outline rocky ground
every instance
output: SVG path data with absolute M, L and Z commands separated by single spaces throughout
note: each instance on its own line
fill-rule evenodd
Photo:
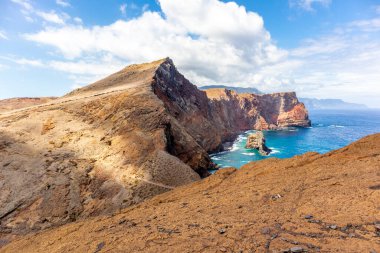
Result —
M 287 159 L 269 159 L 248 164 L 239 170 L 231 168 L 221 170 L 204 180 L 180 187 L 110 216 L 99 217 L 73 223 L 40 233 L 26 236 L 3 247 L 0 252 L 369 252 L 380 252 L 380 133 L 365 138 L 339 150 L 322 155 L 311 153 Z
M 14 110 L 32 106 L 34 106 L 47 103 L 52 101 L 57 98 L 53 97 L 41 97 L 37 98 L 15 98 L 0 100 L 0 113 L 2 112 Z
M 211 92 L 201 91 L 178 71 L 169 58 L 149 63 L 129 66 L 99 81 L 55 99 L 12 99 L 0 102 L 3 107 L 8 109 L 0 113 L 0 229 L 1 245 L 21 236 L 90 217 L 110 214 L 172 189 L 201 179 L 209 174 L 208 169 L 212 164 L 208 152 L 220 149 L 224 141 L 233 139 L 240 131 L 257 128 L 279 128 L 287 125 L 306 126 L 310 124 L 305 106 L 297 100 L 295 93 L 281 93 L 261 95 L 240 94 L 224 89 L 217 89 Z
M 169 190 L 177 186 L 199 180 L 200 176 L 191 168 L 176 157 L 166 153 L 167 140 L 165 133 L 167 121 L 164 107 L 152 91 L 151 84 L 154 73 L 159 63 L 130 67 L 112 76 L 94 84 L 92 88 L 87 88 L 57 99 L 52 102 L 0 114 L 0 221 L 0 236 L 6 242 L 17 236 L 70 222 L 87 217 L 110 213 L 139 202 L 147 198 Z

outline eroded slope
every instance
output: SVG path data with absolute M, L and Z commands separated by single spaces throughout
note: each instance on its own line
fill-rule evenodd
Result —
M 53 97 L 46 97 L 28 98 L 24 97 L 26 98 L 15 98 L 0 100 L 0 113 L 3 112 L 15 110 L 32 106 L 34 106 L 47 103 L 52 101 L 57 98 Z
M 200 179 L 199 175 L 190 167 L 174 156 L 170 155 L 167 151 L 169 145 L 167 135 L 170 119 L 163 104 L 152 91 L 151 85 L 155 71 L 162 62 L 158 62 L 153 65 L 149 65 L 150 79 L 146 72 L 146 66 L 142 65 L 143 78 L 136 86 L 134 78 L 130 83 L 127 77 L 141 70 L 135 68 L 124 70 L 125 76 L 122 88 L 109 90 L 108 85 L 101 89 L 97 86 L 93 89 L 85 89 L 56 100 L 51 104 L 36 106 L 0 116 L 0 181 L 1 185 L 0 198 L 0 217 L 1 221 L 0 232 L 3 238 L 11 239 L 15 236 L 62 224 L 86 217 L 113 212 L 178 186 Z
M 259 99 L 248 94 L 243 97 L 229 97 L 218 99 L 210 99 L 205 92 L 199 90 L 178 72 L 172 61 L 168 58 L 150 63 L 130 66 L 93 84 L 74 91 L 50 102 L 16 110 L 0 113 L 0 221 L 0 235 L 6 242 L 20 235 L 49 228 L 93 216 L 112 213 L 156 195 L 207 176 L 210 163 L 208 152 L 219 149 L 223 141 L 231 139 L 240 131 L 257 128 L 257 122 L 265 121 L 272 128 L 281 127 L 280 116 L 287 112 L 290 117 L 285 117 L 284 122 L 293 125 L 302 125 L 309 122 L 307 112 L 301 103 L 290 93 L 266 95 Z M 298 107 L 302 108 L 300 117 L 291 113 Z M 231 91 L 224 90 L 225 95 Z
M 35 235 L 30 235 L 4 247 L 0 252 L 169 252 L 280 252 L 295 247 L 312 252 L 380 252 L 380 246 L 380 215 L 380 134 L 367 137 L 344 148 L 322 155 L 311 153 L 284 160 L 270 159 L 248 164 L 239 170 L 231 169 L 224 169 L 204 180 L 184 186 L 158 196 L 112 216 L 92 219 L 67 225 Z

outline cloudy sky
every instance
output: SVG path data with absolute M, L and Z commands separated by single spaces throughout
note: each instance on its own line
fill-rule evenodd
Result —
M 372 107 L 380 107 L 380 0 L 238 0 L 234 1 L 202 0 L 181 1 L 177 0 L 109 0 L 105 1 L 63 0 L 0 0 L 0 97 L 61 95 L 73 89 L 87 84 L 114 72 L 129 64 L 150 61 L 170 56 L 181 72 L 196 85 L 226 84 L 234 86 L 255 87 L 265 92 L 296 91 L 300 97 L 339 98 L 347 101 L 367 104 Z

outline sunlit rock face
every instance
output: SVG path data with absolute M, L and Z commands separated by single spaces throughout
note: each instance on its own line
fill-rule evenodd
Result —
M 239 94 L 231 90 L 223 89 L 208 89 L 206 92 L 214 112 L 214 118 L 221 125 L 234 131 L 251 130 L 251 129 L 260 130 L 278 129 L 291 126 L 302 127 L 310 126 L 310 121 L 308 117 L 308 113 L 303 103 L 299 102 L 295 93 L 291 92 L 277 93 L 260 95 L 254 94 Z
M 0 201 L 0 233 L 9 237 L 43 229 L 96 215 L 108 214 L 179 186 L 196 181 L 206 176 L 211 162 L 208 152 L 220 150 L 224 141 L 231 140 L 242 130 L 277 128 L 287 126 L 305 126 L 309 124 L 306 110 L 293 93 L 282 93 L 266 95 L 240 94 L 224 89 L 199 90 L 177 71 L 172 61 L 168 58 L 150 63 L 130 66 L 93 84 L 74 91 L 62 97 L 27 105 L 23 108 L 12 108 L 0 113 L 0 165 L 2 169 L 0 179 L 1 188 Z

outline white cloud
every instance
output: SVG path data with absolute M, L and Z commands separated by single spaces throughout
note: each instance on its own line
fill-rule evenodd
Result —
M 63 0 L 56 0 L 56 4 L 61 6 L 64 7 L 69 7 L 70 5 L 71 4 L 67 1 Z
M 29 0 L 10 0 L 13 2 L 21 6 L 20 12 L 21 12 L 26 20 L 27 21 L 31 23 L 35 22 L 35 18 L 36 16 L 41 18 L 46 22 L 61 25 L 65 24 L 65 21 L 71 18 L 68 14 L 64 13 L 59 14 L 52 10 L 48 12 L 35 9 Z M 60 0 L 56 0 L 58 1 L 55 3 L 62 5 L 62 6 L 66 4 L 67 7 L 68 2 Z
M 372 18 L 374 19 L 364 20 L 358 20 L 350 23 L 350 26 L 356 28 L 369 32 L 374 31 L 379 31 L 380 29 L 380 18 Z
M 40 60 L 23 58 L 18 58 L 14 56 L 0 56 L 0 59 L 15 63 L 19 65 L 43 68 L 49 68 L 55 70 L 64 72 L 68 74 L 70 79 L 74 80 L 76 85 L 82 86 L 84 85 L 97 80 L 111 73 L 113 73 L 121 69 L 125 66 L 125 62 L 123 62 L 116 58 L 111 55 L 105 55 L 97 57 L 89 57 L 85 59 L 77 61 L 68 61 L 48 60 L 44 61 Z
M 142 12 L 144 12 L 148 10 L 149 8 L 149 4 L 144 4 L 142 8 Z
M 376 5 L 378 6 L 375 6 L 375 10 L 377 14 L 380 14 L 380 5 Z
M 204 82 L 211 83 L 239 81 L 243 81 L 248 73 L 261 67 L 278 61 L 286 56 L 286 52 L 277 48 L 270 39 L 270 34 L 264 29 L 262 17 L 253 12 L 248 12 L 245 8 L 234 3 L 224 3 L 216 0 L 190 1 L 175 1 L 161 0 L 160 2 L 165 18 L 160 13 L 147 11 L 137 18 L 127 21 L 120 20 L 108 26 L 97 26 L 90 28 L 85 28 L 81 26 L 67 26 L 60 28 L 47 28 L 37 33 L 24 35 L 26 39 L 55 47 L 68 59 L 79 59 L 86 56 L 101 53 L 110 54 L 121 58 L 128 62 L 141 62 L 153 60 L 169 56 L 173 58 L 179 68 L 196 83 Z
M 17 4 L 21 6 L 23 9 L 31 11 L 33 10 L 33 6 L 31 4 L 29 0 L 11 0 L 12 2 Z
M 38 67 L 42 67 L 43 65 L 43 63 L 39 60 L 33 60 L 22 58 L 20 59 L 15 59 L 14 62 L 20 65 L 28 65 Z
M 3 64 L 0 64 L 0 71 L 3 70 L 7 69 L 7 66 Z
M 73 18 L 73 20 L 78 24 L 82 24 L 83 22 L 81 18 L 77 17 Z
M 352 25 L 348 24 L 343 30 L 331 33 L 331 34 L 307 40 L 301 47 L 290 50 L 288 58 L 284 61 L 285 67 L 280 69 L 274 65 L 268 67 L 266 72 L 262 73 L 263 69 L 257 73 L 265 77 L 262 83 L 266 83 L 265 79 L 272 78 L 278 81 L 270 82 L 262 89 L 267 91 L 272 89 L 281 90 L 295 90 L 300 97 L 337 98 L 359 103 L 364 103 L 370 106 L 376 107 L 380 107 L 380 102 L 378 98 L 380 97 L 380 72 L 377 70 L 380 69 L 380 42 L 378 39 L 378 33 L 357 27 L 353 29 Z M 289 66 L 290 61 L 295 61 L 297 64 Z M 276 83 L 282 83 L 277 88 Z M 290 80 L 289 85 L 284 81 Z
M 124 4 L 120 5 L 119 9 L 122 14 L 125 15 L 126 15 L 126 11 L 127 5 L 125 2 Z
M 267 92 L 296 90 L 300 96 L 324 98 L 333 97 L 364 103 L 379 107 L 380 87 L 377 82 L 380 78 L 380 43 L 376 31 L 377 24 L 375 20 L 366 20 L 356 21 L 323 36 L 308 39 L 299 47 L 288 51 L 279 49 L 271 39 L 269 32 L 265 29 L 263 20 L 257 13 L 251 12 L 233 2 L 226 3 L 215 0 L 202 0 L 186 1 L 160 0 L 162 13 L 147 11 L 137 18 L 126 21 L 120 20 L 105 26 L 84 27 L 80 25 L 65 25 L 61 27 L 47 27 L 39 32 L 23 35 L 28 40 L 51 46 L 66 59 L 55 61 L 43 62 L 49 67 L 69 74 L 75 85 L 82 85 L 114 72 L 124 65 L 155 60 L 168 56 L 172 58 L 181 72 L 194 83 L 199 85 L 212 84 L 225 84 L 243 86 L 253 86 Z
M 26 21 L 33 24 L 34 20 L 31 16 L 31 14 L 35 11 L 30 1 L 28 0 L 10 0 L 14 3 L 17 4 L 21 7 L 20 11 L 23 15 Z
M 35 13 L 44 20 L 51 23 L 58 24 L 62 25 L 66 23 L 65 22 L 64 17 L 59 16 L 58 14 L 53 11 L 47 12 L 39 11 Z
M 138 5 L 136 5 L 136 4 L 132 2 L 130 5 L 130 8 L 135 10 L 139 9 Z
M 0 31 L 0 39 L 7 40 L 8 40 L 8 37 L 7 37 L 5 32 L 1 30 Z
M 340 36 L 324 36 L 326 37 L 321 37 L 317 39 L 311 39 L 305 40 L 303 45 L 302 46 L 291 51 L 291 56 L 302 57 L 311 56 L 321 54 L 329 54 L 337 52 L 337 51 L 345 49 L 348 46 L 346 42 L 336 38 Z M 323 40 L 323 44 L 321 43 Z
M 13 56 L 12 57 L 8 56 L 0 56 L 0 59 L 2 59 L 15 63 L 19 65 L 26 65 L 36 67 L 43 67 L 44 65 L 41 60 L 37 60 L 22 58 L 17 58 Z
M 313 6 L 318 4 L 322 6 L 327 7 L 331 4 L 332 0 L 289 0 L 289 3 L 291 7 L 297 7 L 308 11 L 312 11 L 314 10 Z
M 34 21 L 34 19 L 27 15 L 23 17 L 25 18 L 25 20 L 30 23 L 33 23 Z
M 91 76 L 96 76 L 100 77 L 117 71 L 124 67 L 124 63 L 120 62 L 112 57 L 108 59 L 105 58 L 97 60 L 93 60 L 67 61 L 52 61 L 48 62 L 49 66 L 57 70 L 76 75 Z

